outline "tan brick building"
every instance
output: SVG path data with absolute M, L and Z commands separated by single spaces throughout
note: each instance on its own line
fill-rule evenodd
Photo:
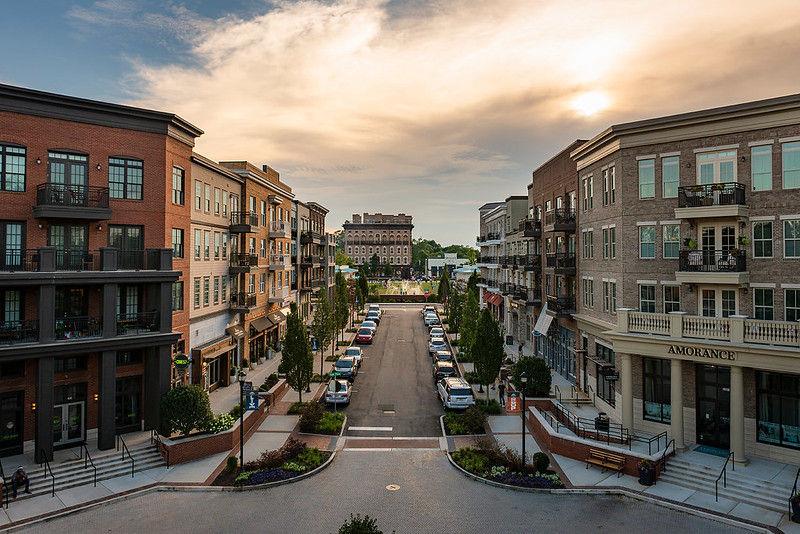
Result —
M 351 221 L 346 221 L 343 225 L 345 236 L 345 251 L 356 266 L 369 265 L 372 257 L 377 255 L 379 264 L 382 268 L 388 267 L 397 275 L 407 277 L 411 275 L 412 252 L 412 233 L 413 229 L 412 216 L 404 214 L 392 215 L 363 213 L 363 215 L 354 214 Z

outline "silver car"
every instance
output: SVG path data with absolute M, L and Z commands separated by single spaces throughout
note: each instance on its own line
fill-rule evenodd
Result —
M 449 350 L 446 341 L 442 338 L 432 338 L 429 343 L 429 353 L 434 354 L 440 351 L 444 351 Z
M 460 377 L 450 377 L 441 379 L 437 384 L 437 391 L 444 407 L 450 409 L 465 409 L 475 404 L 474 396 L 470 384 Z
M 357 346 L 350 346 L 344 351 L 343 356 L 353 358 L 356 362 L 357 367 L 361 367 L 363 356 L 363 352 L 361 348 Z
M 351 386 L 347 380 L 337 379 L 329 381 L 326 389 L 325 398 L 326 403 L 333 404 L 349 404 L 351 393 Z

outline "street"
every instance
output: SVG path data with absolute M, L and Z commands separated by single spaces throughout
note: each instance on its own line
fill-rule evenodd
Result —
M 428 352 L 428 334 L 420 313 L 422 305 L 406 304 L 400 305 L 382 304 L 383 315 L 372 345 L 364 345 L 364 362 L 354 383 L 354 396 L 347 410 L 347 436 L 387 437 L 392 436 L 425 436 L 432 437 L 441 435 L 439 419 L 443 412 L 432 380 L 432 364 Z M 374 430 L 352 430 L 353 427 Z

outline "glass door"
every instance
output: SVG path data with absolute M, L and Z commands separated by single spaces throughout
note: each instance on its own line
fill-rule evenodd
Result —
M 63 204 L 78 206 L 87 206 L 87 190 L 88 158 L 82 155 L 54 152 L 49 152 L 48 157 L 49 172 L 48 177 L 50 183 L 55 185 L 51 191 L 51 195 L 57 195 Z
M 721 289 L 708 286 L 700 289 L 701 305 L 701 314 L 705 317 L 727 317 L 737 314 L 738 306 L 738 298 L 736 289 Z
M 708 365 L 698 365 L 697 370 L 697 420 L 696 427 L 698 443 L 728 450 L 730 441 L 730 368 Z
M 84 425 L 85 403 L 81 401 L 63 404 L 54 406 L 53 417 L 53 445 L 56 447 L 84 441 Z
M 132 376 L 134 377 L 120 378 L 116 380 L 116 411 L 115 418 L 116 432 L 121 433 L 140 430 L 141 426 L 140 422 L 142 418 L 141 413 L 141 376 Z
M 24 392 L 16 392 L 0 394 L 0 457 L 21 454 L 23 451 L 22 447 L 23 439 L 23 400 Z

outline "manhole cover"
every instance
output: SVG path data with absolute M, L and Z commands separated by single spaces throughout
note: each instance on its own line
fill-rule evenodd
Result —
M 394 412 L 395 410 L 395 405 L 393 404 L 380 404 L 379 407 L 381 411 L 385 412 L 389 411 Z
M 393 492 L 399 490 L 400 488 L 400 486 L 396 484 L 391 484 L 386 486 L 386 489 Z

